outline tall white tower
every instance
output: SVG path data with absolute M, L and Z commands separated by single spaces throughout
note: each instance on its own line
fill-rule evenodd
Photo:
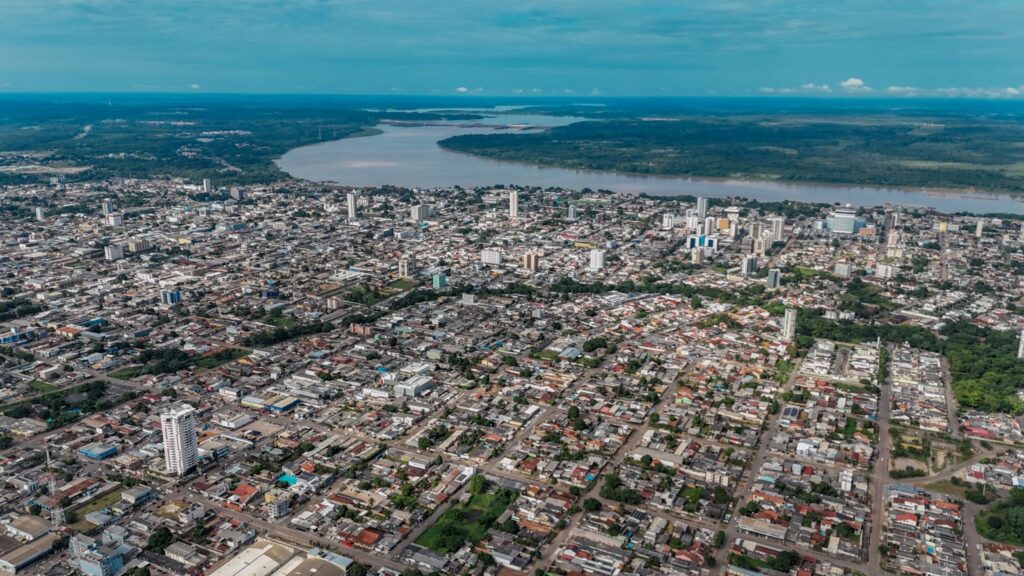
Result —
M 183 476 L 198 463 L 198 447 L 194 408 L 187 404 L 181 404 L 160 415 L 163 438 L 166 470 L 169 475 Z
M 1018 359 L 1024 359 L 1024 330 L 1022 330 L 1020 335 L 1018 351 L 1017 356 Z
M 785 219 L 781 217 L 775 217 L 770 219 L 771 231 L 771 238 L 772 242 L 778 242 L 784 240 L 784 235 Z
M 605 251 L 598 249 L 594 249 L 590 251 L 589 265 L 590 269 L 595 271 L 603 269 L 605 265 Z
M 356 207 L 357 200 L 355 192 L 348 192 L 346 197 L 347 203 L 347 218 L 350 220 L 355 220 L 357 216 Z
M 708 210 L 708 199 L 704 197 L 698 197 L 696 204 L 697 216 L 702 219 L 706 217 Z
M 509 197 L 509 217 L 513 219 L 518 218 L 519 209 L 518 204 L 518 190 L 511 190 Z
M 102 212 L 104 216 L 109 216 L 107 215 L 113 214 L 114 210 L 112 201 L 108 198 L 105 198 L 102 202 L 101 207 L 102 205 Z
M 797 324 L 797 310 L 794 308 L 786 308 L 783 323 L 783 340 L 787 342 L 791 342 L 795 339 Z

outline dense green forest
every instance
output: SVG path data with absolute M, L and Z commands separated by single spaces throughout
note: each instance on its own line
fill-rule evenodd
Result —
M 474 119 L 480 116 L 461 112 L 371 111 L 365 107 L 369 102 L 323 98 L 195 97 L 152 97 L 120 95 L 108 99 L 56 100 L 29 96 L 0 98 L 0 185 L 36 182 L 62 173 L 68 181 L 123 177 L 182 177 L 195 183 L 209 177 L 219 184 L 268 183 L 288 178 L 272 161 L 292 148 L 321 141 L 375 133 L 372 127 L 382 120 L 425 121 L 444 119 Z M 40 165 L 39 171 L 26 172 L 10 170 L 11 166 Z
M 878 112 L 853 115 L 819 111 L 807 114 L 661 115 L 654 117 L 627 117 L 623 112 L 534 133 L 460 135 L 441 141 L 440 145 L 450 150 L 509 161 L 639 174 L 762 179 L 801 182 L 822 182 L 911 187 L 926 186 L 1024 191 L 1024 121 L 1012 116 L 994 118 L 970 114 L 930 116 Z

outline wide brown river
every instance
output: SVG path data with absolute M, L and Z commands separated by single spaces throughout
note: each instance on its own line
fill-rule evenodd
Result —
M 447 151 L 436 145 L 438 141 L 454 135 L 476 133 L 494 133 L 509 125 L 526 125 L 537 128 L 568 124 L 581 119 L 549 116 L 520 116 L 500 112 L 483 120 L 471 122 L 489 126 L 467 126 L 467 122 L 449 122 L 412 126 L 381 125 L 379 135 L 324 142 L 291 150 L 276 161 L 280 168 L 295 177 L 358 187 L 389 185 L 426 188 L 456 186 L 470 187 L 508 184 L 575 189 L 606 189 L 624 193 L 658 195 L 690 195 L 716 197 L 745 197 L 766 201 L 793 200 L 809 202 L 848 203 L 857 206 L 897 205 L 931 207 L 943 212 L 1002 213 L 1024 213 L 1024 195 L 960 191 L 884 188 L 819 184 L 795 184 L 738 180 L 708 180 L 680 177 L 660 177 L 546 167 L 488 159 Z

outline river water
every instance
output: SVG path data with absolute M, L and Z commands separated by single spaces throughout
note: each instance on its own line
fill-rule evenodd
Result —
M 578 118 L 530 115 L 524 116 L 500 112 L 483 120 L 469 122 L 445 122 L 411 126 L 380 125 L 381 134 L 319 143 L 293 149 L 276 161 L 280 168 L 294 177 L 358 187 L 389 185 L 425 188 L 460 186 L 471 187 L 507 184 L 575 189 L 606 189 L 624 193 L 671 196 L 683 194 L 714 197 L 738 196 L 766 201 L 791 200 L 810 202 L 847 203 L 857 206 L 875 206 L 888 204 L 931 207 L 943 212 L 1004 213 L 1024 213 L 1024 195 L 961 191 L 883 188 L 821 184 L 795 184 L 738 180 L 706 180 L 682 177 L 647 176 L 547 167 L 488 159 L 449 151 L 438 146 L 436 142 L 454 135 L 504 132 L 511 125 L 539 129 L 575 122 Z

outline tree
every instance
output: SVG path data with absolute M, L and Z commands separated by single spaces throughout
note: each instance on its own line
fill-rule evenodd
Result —
M 151 533 L 147 542 L 146 549 L 152 552 L 156 552 L 162 554 L 167 547 L 172 543 L 174 539 L 173 535 L 167 527 L 159 527 Z
M 600 512 L 603 507 L 602 503 L 598 500 L 594 498 L 586 498 L 583 503 L 583 507 L 586 511 L 591 512 Z
M 660 419 L 660 415 L 656 412 L 651 414 L 649 418 L 649 422 L 651 426 L 655 426 L 659 423 Z
M 483 475 L 478 474 L 472 477 L 469 484 L 469 489 L 472 494 L 480 494 L 486 491 L 488 483 L 486 479 Z
M 716 548 L 720 548 L 725 544 L 726 535 L 724 531 L 718 530 L 714 536 L 714 545 Z

